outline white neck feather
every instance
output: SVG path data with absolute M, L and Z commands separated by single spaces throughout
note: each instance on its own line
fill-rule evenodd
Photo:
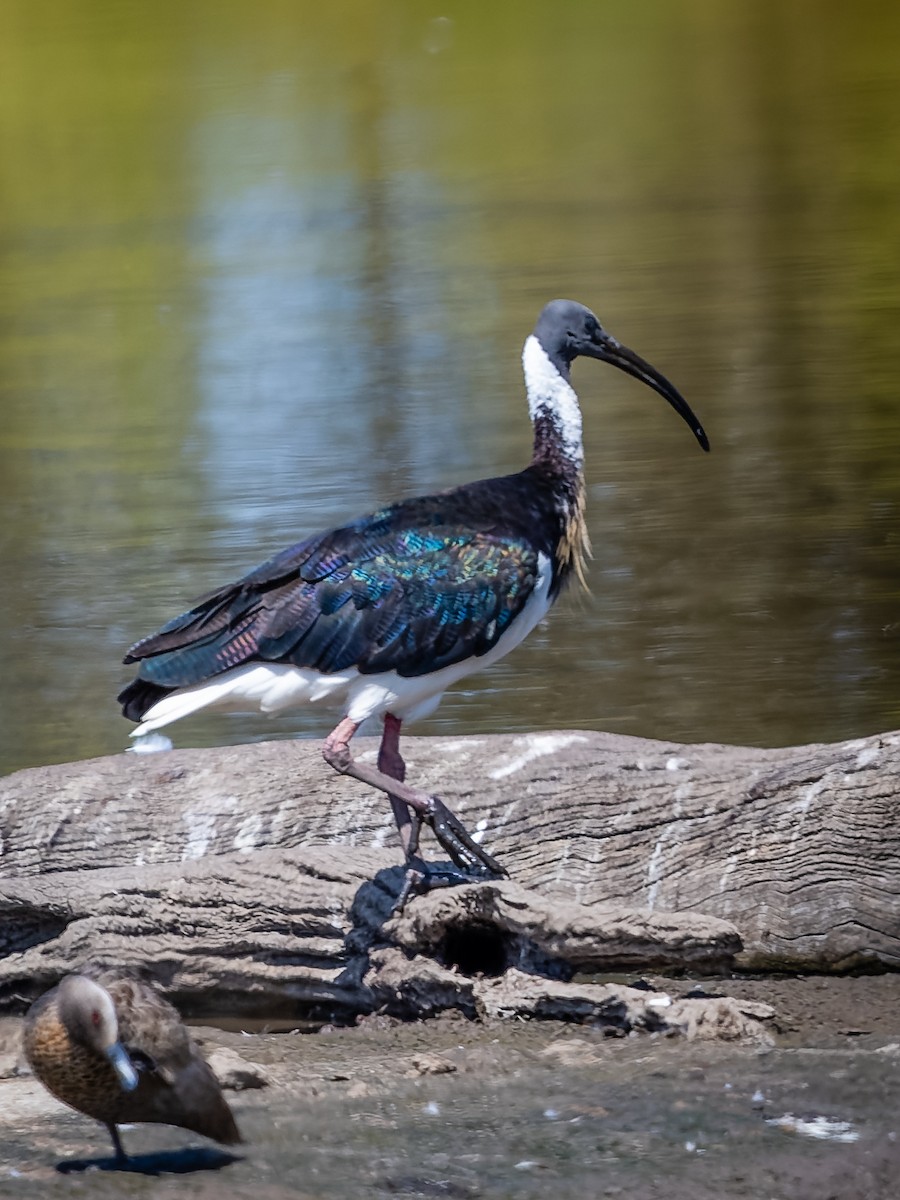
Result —
M 551 415 L 559 431 L 565 456 L 580 467 L 583 462 L 582 415 L 575 391 L 550 360 L 537 338 L 532 334 L 526 340 L 523 352 L 523 365 L 530 415 L 533 422 L 542 409 Z

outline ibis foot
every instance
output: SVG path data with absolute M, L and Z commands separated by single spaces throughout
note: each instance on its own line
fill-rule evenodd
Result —
M 431 827 L 438 842 L 461 871 L 483 878 L 498 878 L 509 877 L 504 868 L 474 840 L 458 817 L 437 796 L 431 796 L 432 810 L 422 815 L 422 819 Z

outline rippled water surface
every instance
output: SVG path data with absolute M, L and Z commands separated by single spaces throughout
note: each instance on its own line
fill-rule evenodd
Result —
M 2 508 L 0 763 L 2 769 L 121 750 L 129 732 L 115 705 L 125 648 L 201 594 L 303 535 L 393 498 L 521 467 L 531 447 L 518 355 L 542 303 L 559 294 L 577 298 L 681 387 L 708 429 L 714 452 L 706 457 L 661 398 L 607 366 L 581 361 L 574 371 L 586 414 L 592 595 L 570 595 L 515 655 L 454 691 L 420 732 L 473 732 L 578 726 L 669 738 L 771 744 L 850 737 L 900 725 L 900 336 L 900 8 L 876 2 L 862 16 L 839 4 L 662 3 L 324 4 L 207 0 L 187 5 L 9 0 L 0 7 L 0 504 Z M 316 711 L 274 720 L 206 716 L 176 730 L 180 746 L 324 731 L 334 714 Z

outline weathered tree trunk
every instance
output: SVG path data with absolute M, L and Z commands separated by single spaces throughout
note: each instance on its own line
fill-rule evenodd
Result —
M 87 957 L 153 965 L 154 972 L 188 1007 L 271 1011 L 280 996 L 283 1008 L 362 1011 L 381 1005 L 417 1009 L 398 981 L 386 983 L 397 961 L 429 960 L 433 986 L 460 990 L 459 979 L 516 967 L 562 978 L 576 970 L 645 965 L 711 967 L 733 956 L 745 967 L 843 968 L 863 964 L 900 965 L 900 734 L 778 750 L 676 745 L 594 733 L 567 733 L 405 740 L 410 780 L 441 794 L 509 870 L 513 882 L 456 889 L 415 900 L 399 920 L 390 921 L 390 907 L 401 880 L 399 849 L 385 797 L 328 770 L 313 742 L 281 742 L 143 756 L 129 755 L 23 771 L 0 782 L 0 1001 L 29 996 Z M 361 740 L 359 752 L 373 757 L 376 743 Z

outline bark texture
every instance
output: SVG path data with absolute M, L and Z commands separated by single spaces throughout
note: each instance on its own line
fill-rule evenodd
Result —
M 126 755 L 22 771 L 0 782 L 0 1004 L 19 1005 L 88 958 L 150 969 L 176 1000 L 193 1012 L 427 1012 L 441 1007 L 436 995 L 474 1013 L 493 1011 L 484 980 L 514 979 L 517 972 L 565 984 L 575 971 L 684 966 L 708 971 L 735 959 L 742 966 L 841 969 L 867 964 L 900 965 L 900 734 L 777 750 L 670 744 L 596 733 L 568 731 L 517 736 L 405 739 L 409 780 L 441 794 L 511 874 L 511 882 L 466 886 L 415 899 L 399 919 L 390 914 L 401 879 L 399 848 L 386 798 L 327 769 L 314 742 L 279 742 L 151 755 Z M 375 741 L 361 739 L 360 755 L 375 758 Z M 438 849 L 426 832 L 425 853 Z

